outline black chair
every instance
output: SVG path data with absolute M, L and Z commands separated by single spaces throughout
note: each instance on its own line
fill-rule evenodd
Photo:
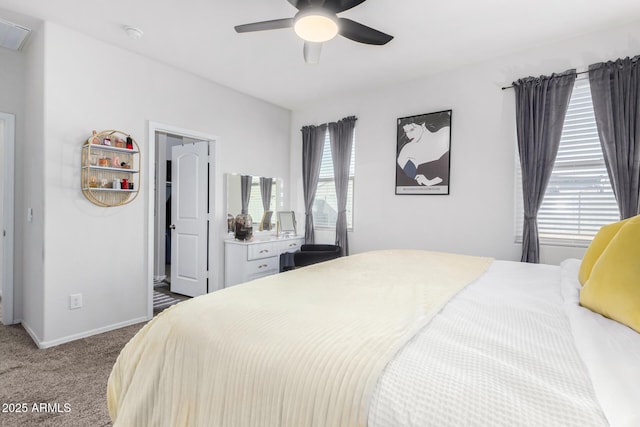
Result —
M 341 250 L 340 246 L 323 244 L 306 244 L 301 246 L 300 251 L 294 253 L 294 267 L 300 267 L 310 265 L 337 258 L 341 256 Z
M 287 271 L 296 268 L 310 265 L 326 261 L 337 258 L 341 256 L 341 246 L 324 244 L 306 244 L 301 246 L 300 250 L 291 254 L 282 254 L 288 258 L 283 263 L 283 259 L 281 255 L 281 271 Z

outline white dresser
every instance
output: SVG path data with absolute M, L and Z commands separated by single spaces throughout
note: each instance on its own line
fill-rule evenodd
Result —
M 262 237 L 248 242 L 240 241 L 233 239 L 225 240 L 225 287 L 231 286 L 261 277 L 279 273 L 279 262 L 281 253 L 298 251 L 304 242 L 304 237 L 300 236 L 284 237 L 279 237 L 271 236 L 267 238 Z

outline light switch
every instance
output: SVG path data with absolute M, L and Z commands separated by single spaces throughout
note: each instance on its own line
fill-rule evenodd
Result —
M 30 224 L 33 220 L 33 208 L 29 207 L 27 210 L 27 220 Z

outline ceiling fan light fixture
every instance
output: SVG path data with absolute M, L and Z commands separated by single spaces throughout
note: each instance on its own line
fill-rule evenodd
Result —
M 314 8 L 308 8 L 298 13 L 294 19 L 294 30 L 297 35 L 304 40 L 310 42 L 320 43 L 333 39 L 338 33 L 338 23 L 336 15 L 322 9 Z

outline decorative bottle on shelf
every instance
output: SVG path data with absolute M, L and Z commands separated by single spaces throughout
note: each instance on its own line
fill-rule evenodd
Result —
M 252 237 L 252 217 L 247 213 L 241 213 L 236 216 L 235 221 L 235 239 L 240 240 L 250 240 Z
M 131 137 L 129 136 L 127 136 L 126 141 L 126 149 L 133 150 L 133 141 Z
M 92 132 L 91 144 L 98 145 L 102 144 L 101 143 L 100 140 L 97 136 L 97 132 L 98 131 L 94 130 Z

